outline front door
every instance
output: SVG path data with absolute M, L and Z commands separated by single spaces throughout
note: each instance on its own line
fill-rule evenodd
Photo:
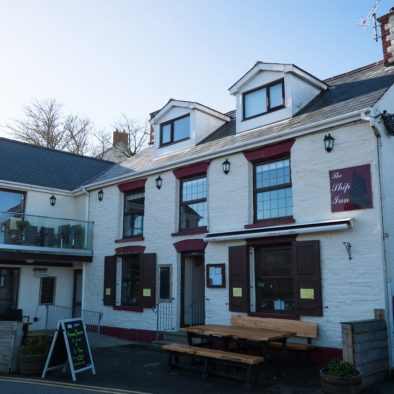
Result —
M 181 327 L 194 325 L 205 324 L 205 279 L 204 254 L 182 254 L 181 269 L 181 310 L 180 323 Z
M 73 317 L 79 317 L 81 316 L 82 294 L 82 270 L 78 269 L 79 270 L 74 270 L 74 276 L 73 297 Z
M 2 315 L 9 315 L 9 310 L 16 309 L 18 306 L 18 298 L 19 276 L 19 268 L 0 268 L 0 321 Z

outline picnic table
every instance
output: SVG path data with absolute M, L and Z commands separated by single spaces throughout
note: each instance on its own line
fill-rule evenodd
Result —
M 245 327 L 230 325 L 207 324 L 203 325 L 184 327 L 180 330 L 187 333 L 189 346 L 193 346 L 193 338 L 205 338 L 211 348 L 215 342 L 221 350 L 229 350 L 230 343 L 234 342 L 238 345 L 249 345 L 251 349 L 257 349 L 266 360 L 272 357 L 272 353 L 269 355 L 269 342 L 273 341 L 282 343 L 280 351 L 282 374 L 284 374 L 286 355 L 286 346 L 287 338 L 295 335 L 295 333 L 257 328 Z

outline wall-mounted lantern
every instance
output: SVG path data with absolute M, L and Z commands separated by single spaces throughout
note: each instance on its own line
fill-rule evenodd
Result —
M 157 189 L 160 189 L 162 186 L 162 179 L 160 175 L 156 178 L 156 181 L 155 179 Z
M 56 199 L 55 195 L 52 195 L 49 200 L 50 200 L 50 205 L 53 207 L 56 203 Z
M 335 139 L 329 134 L 324 136 L 324 143 L 325 149 L 327 152 L 331 152 L 333 148 Z
M 223 172 L 227 175 L 230 171 L 231 164 L 228 160 L 227 157 L 226 159 L 222 164 L 223 168 Z
M 98 199 L 100 202 L 104 199 L 103 198 L 104 193 L 102 189 L 101 188 L 98 192 Z

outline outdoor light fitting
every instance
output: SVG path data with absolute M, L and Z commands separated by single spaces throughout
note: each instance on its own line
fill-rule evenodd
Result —
M 155 179 L 157 189 L 160 189 L 162 185 L 162 179 L 160 175 L 156 178 L 156 181 Z
M 227 157 L 226 159 L 222 164 L 223 168 L 223 172 L 227 175 L 230 171 L 231 164 L 228 160 Z
M 104 199 L 103 198 L 104 193 L 102 189 L 100 189 L 98 193 L 98 199 L 100 202 Z
M 324 136 L 324 143 L 325 149 L 327 152 L 331 152 L 333 148 L 334 144 L 334 140 L 336 140 L 329 134 Z
M 53 207 L 56 203 L 56 199 L 55 195 L 52 195 L 50 198 L 50 205 Z
M 343 242 L 344 245 L 348 254 L 349 258 L 350 261 L 352 259 L 351 250 L 352 246 L 350 242 Z

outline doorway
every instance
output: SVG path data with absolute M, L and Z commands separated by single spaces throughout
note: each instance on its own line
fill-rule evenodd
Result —
M 74 270 L 74 275 L 73 296 L 73 308 L 72 312 L 73 318 L 82 316 L 81 315 L 82 295 L 82 278 L 83 278 L 81 269 L 77 269 L 79 270 Z
M 18 306 L 18 297 L 19 279 L 20 273 L 18 268 L 0 268 L 0 316 L 9 314 L 9 311 L 14 309 L 15 310 Z
M 186 254 L 182 254 L 181 263 L 181 308 L 180 325 L 181 327 L 204 324 L 205 322 L 205 276 L 204 255 L 200 253 L 188 253 Z

